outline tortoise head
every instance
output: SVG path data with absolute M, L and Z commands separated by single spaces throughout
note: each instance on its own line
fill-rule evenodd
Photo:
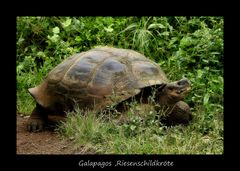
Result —
M 190 82 L 188 79 L 182 79 L 178 81 L 177 81 L 162 85 L 161 90 L 159 92 L 159 100 L 160 104 L 170 105 L 182 100 L 188 93 L 190 90 L 191 89 Z

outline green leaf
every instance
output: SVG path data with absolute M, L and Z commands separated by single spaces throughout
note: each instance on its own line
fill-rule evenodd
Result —
M 49 36 L 48 34 L 48 38 L 53 42 L 57 42 L 59 39 L 59 35 L 55 34 L 53 36 Z
M 39 51 L 36 55 L 40 57 L 45 57 L 45 53 L 41 51 Z
M 203 101 L 203 104 L 206 105 L 208 104 L 209 99 L 210 95 L 208 94 L 209 93 L 205 94 Z
M 223 83 L 223 77 L 222 76 L 218 76 L 218 79 L 220 83 Z
M 19 64 L 17 67 L 17 73 L 18 73 L 24 68 L 23 64 Z
M 219 83 L 219 80 L 212 80 L 213 83 Z
M 192 38 L 190 37 L 183 37 L 180 42 L 180 47 L 183 48 L 187 46 L 191 45 L 192 41 Z
M 167 28 L 165 26 L 159 23 L 152 23 L 154 24 L 150 24 L 148 27 L 148 29 L 149 29 L 156 28 L 154 29 L 159 28 Z
M 134 29 L 138 26 L 136 25 L 138 24 L 134 23 L 132 24 L 131 24 L 126 28 L 120 32 L 120 33 L 130 30 L 136 30 Z
M 209 67 L 204 67 L 205 70 L 209 71 Z
M 201 70 L 197 70 L 197 77 L 200 78 L 202 77 L 203 73 L 203 71 Z
M 209 63 L 209 61 L 204 59 L 201 60 L 205 63 Z
M 196 59 L 190 59 L 191 62 L 194 63 L 196 62 Z
M 63 21 L 62 26 L 65 28 L 69 26 L 70 24 L 71 26 L 71 21 L 73 20 L 69 18 L 64 22 Z
M 17 42 L 18 45 L 20 45 L 25 39 L 21 37 L 20 37 Z
M 168 36 L 169 34 L 170 33 L 166 31 L 162 33 L 161 34 L 161 35 Z
M 78 35 L 75 39 L 75 41 L 80 42 L 82 41 L 81 37 L 79 36 Z
M 168 47 L 169 47 L 177 41 L 179 39 L 177 37 L 173 37 L 170 41 L 168 45 Z
M 54 34 L 58 34 L 60 32 L 59 27 L 54 27 L 52 30 Z
M 135 125 L 131 125 L 130 128 L 132 131 L 135 130 L 136 126 Z
M 113 24 L 111 24 L 111 25 L 106 28 L 105 26 L 104 29 L 105 30 L 108 32 L 111 32 L 115 29 L 111 28 Z
M 173 28 L 170 24 L 168 27 L 170 31 L 171 33 L 173 29 Z
M 220 54 L 222 53 L 216 52 L 212 52 L 209 54 Z

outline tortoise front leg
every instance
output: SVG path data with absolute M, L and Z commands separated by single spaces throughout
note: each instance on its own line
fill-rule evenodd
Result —
M 42 131 L 47 122 L 47 115 L 44 111 L 44 110 L 41 106 L 37 104 L 33 111 L 32 112 L 30 117 L 27 122 L 27 130 L 31 132 L 31 131 L 35 132 L 38 131 Z
M 190 110 L 190 108 L 188 104 L 182 101 L 180 101 L 176 103 L 173 107 L 173 108 L 171 112 L 162 122 L 168 125 L 187 124 L 192 120 L 192 114 Z

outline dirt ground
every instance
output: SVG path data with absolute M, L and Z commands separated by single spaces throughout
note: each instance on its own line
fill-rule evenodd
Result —
M 73 147 L 73 143 L 69 140 L 70 141 L 65 141 L 61 140 L 57 133 L 51 128 L 49 128 L 46 130 L 42 132 L 31 133 L 26 130 L 26 123 L 28 118 L 17 115 L 16 144 L 16 153 L 19 154 L 76 154 L 83 153 L 80 151 L 75 151 Z

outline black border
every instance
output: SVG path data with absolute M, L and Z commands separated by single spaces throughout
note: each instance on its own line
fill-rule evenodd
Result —
M 104 167 L 96 163 L 95 166 L 88 163 L 100 162 L 105 164 L 105 168 L 130 168 L 134 167 L 139 168 L 168 168 L 170 169 L 175 168 L 179 168 L 183 169 L 192 168 L 203 169 L 208 168 L 212 166 L 216 169 L 218 168 L 222 168 L 225 164 L 223 155 L 17 155 L 17 162 L 16 166 L 20 167 L 29 168 L 35 167 L 39 169 L 54 168 L 54 169 L 66 167 L 70 169 L 75 168 L 81 169 L 82 168 L 100 168 Z M 140 162 L 144 163 L 148 162 L 150 164 L 143 166 L 145 165 L 138 164 L 141 166 L 131 166 L 130 162 L 136 162 L 140 163 Z M 83 166 L 79 165 L 79 162 L 87 162 L 88 164 Z M 124 166 L 123 162 L 127 162 L 125 166 Z M 119 165 L 120 161 L 122 163 Z M 155 162 L 155 165 L 152 163 Z
M 231 49 L 233 48 L 232 41 L 235 37 L 234 33 L 238 34 L 238 30 L 234 24 L 238 19 L 234 19 L 230 16 L 224 15 L 225 20 L 224 41 L 225 55 L 224 60 L 225 64 L 224 69 L 224 102 L 225 100 L 224 109 L 224 155 L 16 155 L 16 121 L 14 126 L 13 120 L 17 121 L 14 113 L 16 113 L 16 100 L 14 109 L 14 102 L 16 95 L 14 91 L 16 84 L 16 63 L 14 60 L 13 56 L 16 56 L 16 52 L 12 47 L 16 47 L 16 38 L 11 41 L 9 35 L 14 35 L 16 32 L 16 16 L 23 15 L 29 15 L 29 13 L 41 12 L 44 8 L 38 7 L 34 8 L 29 8 L 29 11 L 25 8 L 21 8 L 21 12 L 18 15 L 11 17 L 11 19 L 5 22 L 6 31 L 11 33 L 4 33 L 4 37 L 6 37 L 9 43 L 4 42 L 6 46 L 4 56 L 4 72 L 2 72 L 4 82 L 2 90 L 5 90 L 2 99 L 4 106 L 4 121 L 5 119 L 5 115 L 11 115 L 7 122 L 6 120 L 3 131 L 7 135 L 3 135 L 7 141 L 10 134 L 12 138 L 7 145 L 11 144 L 11 148 L 7 148 L 7 155 L 9 158 L 9 149 L 11 149 L 14 158 L 9 160 L 16 162 L 9 165 L 25 169 L 29 168 L 32 169 L 65 168 L 72 169 L 70 168 L 82 169 L 78 164 L 80 160 L 101 161 L 110 161 L 114 163 L 118 160 L 133 161 L 153 160 L 164 161 L 168 160 L 174 162 L 174 166 L 169 168 L 180 168 L 184 169 L 187 168 L 194 169 L 209 168 L 211 167 L 215 169 L 221 168 L 224 166 L 234 167 L 236 164 L 233 159 L 234 158 L 233 153 L 238 146 L 233 145 L 236 140 L 233 136 L 239 135 L 234 133 L 233 122 L 232 115 L 237 114 L 233 106 L 238 106 L 237 102 L 233 102 L 232 95 L 228 90 L 231 90 L 231 85 L 235 85 L 236 75 L 232 74 L 233 72 L 237 74 L 238 72 L 238 63 L 232 64 L 233 58 L 229 59 L 228 56 L 234 56 L 230 53 L 234 53 Z M 118 9 L 121 15 L 127 15 L 128 11 L 132 15 L 136 15 L 140 12 L 143 15 L 159 15 L 158 12 L 164 11 L 162 15 L 176 15 L 176 9 L 181 12 L 188 9 L 178 9 L 178 7 L 165 6 L 165 4 L 153 4 L 152 2 L 150 10 L 146 4 L 145 11 L 141 8 L 135 12 L 134 9 L 139 7 L 132 8 L 125 4 L 126 8 Z M 200 12 L 205 10 L 211 14 L 223 16 L 222 11 L 227 10 L 226 8 L 219 8 L 220 12 L 217 11 L 218 5 L 214 8 L 208 7 L 203 9 L 201 7 L 196 10 Z M 104 12 L 100 15 L 106 15 L 105 11 L 118 14 L 113 7 L 108 7 L 99 10 Z M 94 10 L 92 6 L 87 6 L 88 10 L 85 15 L 94 15 Z M 190 7 L 193 14 L 197 12 L 195 9 Z M 81 4 L 77 7 L 83 9 L 85 5 Z M 13 132 L 11 135 L 8 130 L 10 126 Z M 82 15 L 76 11 L 75 11 L 73 15 Z M 235 51 L 239 49 L 235 46 Z M 74 7 L 72 8 L 68 10 L 74 10 Z M 148 14 L 144 13 L 149 10 Z M 88 169 L 92 167 L 84 167 Z M 171 10 L 168 12 L 165 10 Z M 13 100 L 13 102 L 8 102 Z M 229 99 L 231 103 L 229 104 Z

